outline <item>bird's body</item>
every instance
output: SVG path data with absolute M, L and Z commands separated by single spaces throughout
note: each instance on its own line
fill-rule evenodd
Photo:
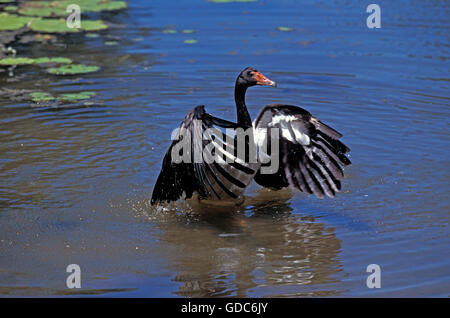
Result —
M 307 193 L 311 193 L 321 198 L 325 196 L 333 197 L 341 188 L 340 180 L 343 176 L 343 166 L 349 165 L 350 161 L 345 155 L 350 149 L 338 140 L 342 135 L 323 123 L 307 111 L 297 106 L 277 104 L 265 106 L 260 112 L 256 119 L 252 122 L 245 103 L 245 93 L 247 88 L 254 85 L 268 85 L 275 86 L 275 84 L 253 68 L 247 68 L 236 78 L 235 99 L 237 111 L 237 124 L 213 116 L 207 113 L 203 105 L 193 108 L 185 117 L 172 144 L 164 157 L 161 171 L 154 188 L 151 204 L 175 201 L 181 198 L 192 198 L 194 194 L 198 199 L 210 202 L 220 200 L 239 202 L 245 190 L 252 180 L 265 187 L 276 189 L 291 187 Z

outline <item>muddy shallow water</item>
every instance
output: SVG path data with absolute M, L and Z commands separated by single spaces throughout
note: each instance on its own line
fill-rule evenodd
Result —
M 219 4 L 200 0 L 168 4 L 164 1 L 130 1 L 128 10 L 101 15 L 114 26 L 93 39 L 79 34 L 62 37 L 60 44 L 21 44 L 16 48 L 28 56 L 64 56 L 102 66 L 99 72 L 82 76 L 60 77 L 45 74 L 38 68 L 25 66 L 15 69 L 13 78 L 0 72 L 0 89 L 41 89 L 55 93 L 94 91 L 97 95 L 91 103 L 43 106 L 1 95 L 0 107 L 0 295 L 91 295 L 161 297 L 196 296 L 450 296 L 449 226 L 449 116 L 450 112 L 449 75 L 449 7 L 447 1 L 377 1 L 382 9 L 382 29 L 367 29 L 365 6 L 358 1 L 286 1 Z M 278 83 L 279 88 L 250 87 L 246 101 L 253 119 L 263 105 L 281 102 L 300 105 L 342 133 L 353 163 L 347 170 L 342 193 L 335 198 L 321 200 L 299 193 L 276 193 L 253 186 L 247 191 L 247 203 L 240 207 L 224 209 L 178 203 L 167 209 L 150 207 L 150 195 L 172 132 L 190 108 L 202 103 L 210 113 L 232 121 L 235 117 L 233 90 L 235 77 L 245 66 L 253 66 Z M 82 273 L 82 289 L 69 291 L 66 286 L 66 265 L 79 263 Z M 381 268 L 381 289 L 366 288 L 367 265 L 378 264 Z M 294 28 L 288 32 L 276 30 L 280 26 Z M 117 41 L 117 45 L 103 45 L 107 40 Z

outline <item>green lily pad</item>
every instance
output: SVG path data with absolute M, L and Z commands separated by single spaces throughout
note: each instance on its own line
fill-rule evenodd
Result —
M 21 17 L 14 14 L 4 13 L 0 13 L 0 31 L 11 30 L 17 30 L 23 27 L 30 21 L 30 17 Z
M 55 97 L 49 93 L 45 92 L 33 92 L 29 94 L 30 97 L 33 102 L 38 103 L 42 103 L 56 100 L 60 102 L 75 102 L 83 100 L 87 100 L 91 98 L 96 95 L 96 93 L 91 91 L 83 91 L 85 92 L 75 93 L 68 93 L 62 94 L 56 97 Z
M 277 29 L 278 31 L 287 32 L 293 31 L 294 29 L 290 27 L 286 27 L 281 26 L 277 27 Z
M 36 64 L 52 63 L 59 64 L 68 64 L 72 63 L 72 60 L 68 58 L 62 57 L 43 57 L 41 58 L 37 58 L 34 60 Z
M 5 7 L 4 10 L 10 12 L 14 12 L 18 10 L 18 7 L 13 5 L 9 5 Z
M 66 8 L 72 4 L 80 5 L 82 12 L 94 12 L 109 11 L 123 9 L 127 7 L 127 3 L 124 1 L 96 0 L 63 0 L 61 1 L 35 1 L 25 2 L 20 5 L 19 13 L 23 15 L 43 17 L 60 17 L 67 16 Z
M 69 101 L 71 102 L 76 101 L 89 99 L 94 96 L 96 95 L 95 92 L 88 91 L 84 91 L 86 92 L 61 94 L 57 99 L 61 101 Z
M 106 29 L 109 27 L 101 20 L 82 20 L 81 23 L 81 29 L 83 29 L 85 31 L 97 31 Z
M 183 41 L 185 42 L 183 43 L 189 44 L 193 44 L 197 43 L 197 40 L 193 39 L 188 39 Z
M 51 94 L 44 92 L 31 92 L 30 95 L 32 101 L 38 103 L 40 102 L 51 101 L 55 99 Z
M 118 44 L 118 42 L 116 41 L 105 41 L 104 44 L 109 46 L 113 46 Z
M 99 70 L 99 66 L 91 66 L 80 64 L 67 64 L 69 65 L 64 65 L 59 67 L 51 68 L 50 68 L 46 71 L 51 74 L 60 75 L 72 75 L 90 73 L 95 72 Z
M 38 2 L 26 2 L 21 5 L 18 11 L 20 14 L 29 16 L 38 17 L 48 17 L 53 16 L 57 9 L 53 8 L 49 6 L 39 6 L 40 1 Z
M 185 29 L 181 31 L 182 33 L 186 34 L 190 34 L 195 32 L 195 30 L 191 29 Z
M 40 64 L 47 63 L 64 64 L 68 64 L 72 63 L 72 60 L 68 58 L 60 57 L 45 57 L 33 59 L 34 58 L 16 57 L 10 57 L 6 58 L 0 59 L 0 65 L 9 65 L 7 66 L 15 65 L 21 65 Z
M 35 62 L 35 60 L 31 58 L 17 57 L 10 57 L 6 58 L 0 59 L 0 65 L 12 66 L 13 65 L 25 65 L 34 64 Z
M 75 28 L 70 28 L 68 27 L 65 19 L 56 19 L 38 18 L 31 21 L 30 28 L 35 31 L 49 33 L 55 33 L 78 32 L 83 30 L 86 31 L 97 31 L 105 29 L 108 27 L 103 21 L 99 20 L 82 20 L 81 24 L 79 29 Z
M 107 11 L 119 10 L 122 9 L 127 8 L 127 2 L 123 1 L 106 1 L 102 0 L 96 1 L 86 0 L 84 1 L 89 3 L 89 5 L 88 6 L 84 6 L 85 10 L 94 12 Z M 69 0 L 65 2 L 68 2 L 73 3 L 73 0 Z
M 67 27 L 66 20 L 62 19 L 43 19 L 40 18 L 33 20 L 30 25 L 30 28 L 35 31 L 41 32 L 52 33 L 78 32 L 78 29 L 72 28 Z
M 97 33 L 87 33 L 85 36 L 89 38 L 98 38 L 99 36 L 99 34 Z
M 162 31 L 163 33 L 168 34 L 173 34 L 177 33 L 177 31 L 173 29 L 166 29 Z

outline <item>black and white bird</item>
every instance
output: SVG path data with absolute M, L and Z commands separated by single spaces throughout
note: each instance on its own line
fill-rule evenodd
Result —
M 235 100 L 237 112 L 237 122 L 235 123 L 215 117 L 207 113 L 203 105 L 198 106 L 189 111 L 181 124 L 179 132 L 184 131 L 175 138 L 164 157 L 161 170 L 152 194 L 151 204 L 175 201 L 182 198 L 187 199 L 192 198 L 195 193 L 199 200 L 239 200 L 252 180 L 264 187 L 275 189 L 290 187 L 321 198 L 325 196 L 332 197 L 341 189 L 341 180 L 344 176 L 343 167 L 352 164 L 345 154 L 351 150 L 338 139 L 343 136 L 336 130 L 325 124 L 305 110 L 297 106 L 278 104 L 267 105 L 261 110 L 256 119 L 252 122 L 245 103 L 245 95 L 247 88 L 256 85 L 276 86 L 275 82 L 271 81 L 256 69 L 248 67 L 241 72 L 237 78 L 235 86 Z M 279 161 L 277 169 L 268 174 L 263 172 L 264 167 L 271 164 L 262 160 L 252 160 L 247 153 L 244 157 L 238 155 L 236 134 L 232 137 L 229 131 L 250 129 L 253 133 L 252 138 L 246 138 L 245 143 L 247 152 L 253 146 L 268 157 L 277 150 Z M 202 150 L 209 145 L 213 147 L 212 156 L 218 156 L 228 160 L 198 160 L 196 153 L 203 154 Z M 275 144 L 270 133 L 274 129 L 278 129 L 279 133 Z M 180 161 L 174 158 L 174 154 L 189 159 Z

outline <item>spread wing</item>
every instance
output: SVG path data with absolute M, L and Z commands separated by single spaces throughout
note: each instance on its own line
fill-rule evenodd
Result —
M 262 173 L 263 165 L 254 178 L 257 183 L 266 187 L 280 189 L 284 187 L 291 186 L 303 192 L 315 195 L 321 199 L 326 195 L 333 198 L 341 188 L 341 180 L 344 176 L 343 167 L 352 164 L 345 154 L 351 150 L 338 139 L 343 135 L 322 122 L 305 110 L 297 106 L 276 104 L 267 106 L 262 110 L 253 124 L 255 131 L 255 142 L 259 145 L 266 143 L 271 143 L 270 128 L 277 128 L 279 136 L 278 142 L 279 168 L 276 173 L 268 174 Z M 272 156 L 274 149 L 273 144 L 271 148 Z
M 164 157 L 161 171 L 155 185 L 152 196 L 151 204 L 175 201 L 183 197 L 190 198 L 196 191 L 200 198 L 221 200 L 237 199 L 244 191 L 253 178 L 259 166 L 249 164 L 235 157 L 233 136 L 229 140 L 220 128 L 237 128 L 236 124 L 215 117 L 205 112 L 204 105 L 196 107 L 190 111 L 182 122 L 178 133 Z M 223 161 L 215 160 L 216 154 L 223 158 Z M 202 151 L 209 146 L 212 151 Z M 232 160 L 225 160 L 227 158 Z

